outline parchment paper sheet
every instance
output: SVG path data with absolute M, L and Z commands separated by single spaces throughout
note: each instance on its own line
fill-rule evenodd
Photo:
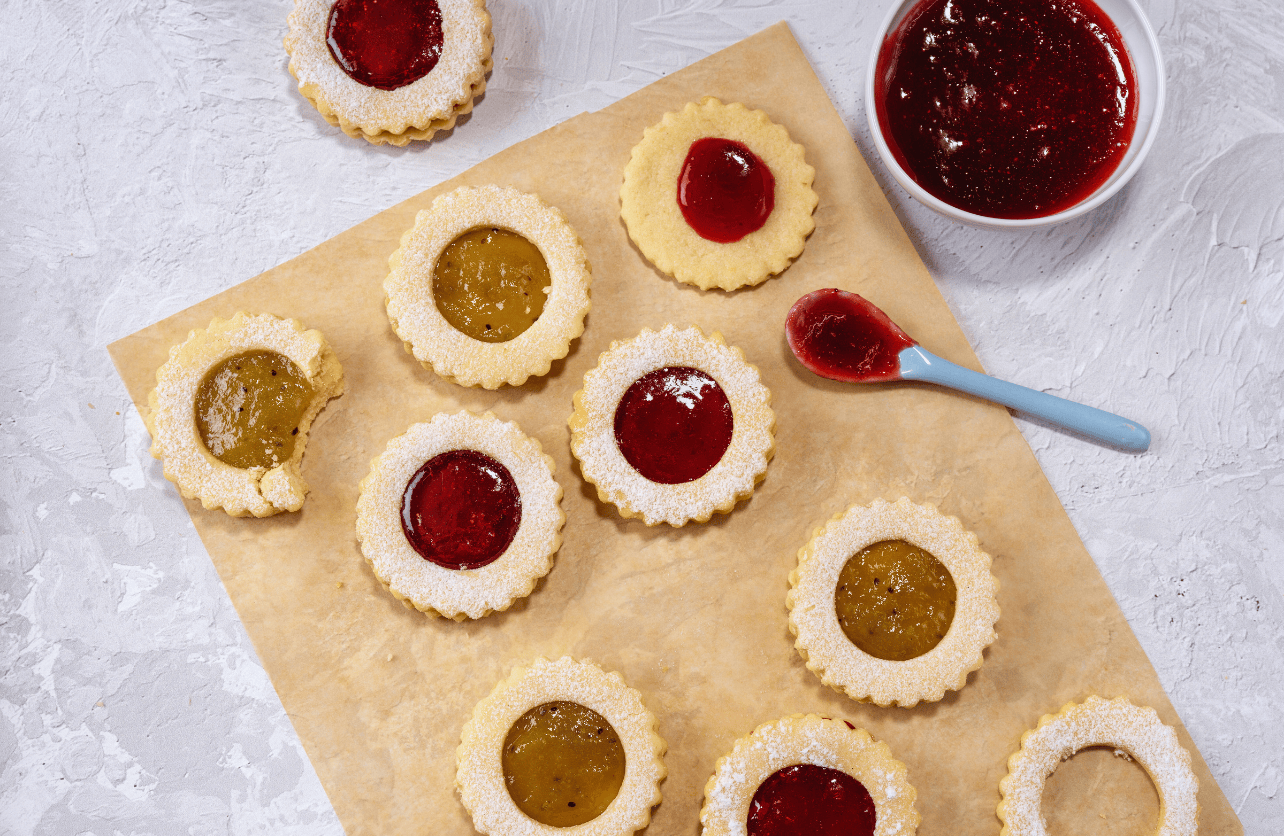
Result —
M 897 384 L 859 388 L 818 379 L 794 362 L 783 339 L 784 315 L 796 297 L 833 285 L 868 296 L 932 352 L 979 370 L 977 360 L 790 32 L 782 23 L 595 113 L 575 117 L 249 281 L 113 344 L 109 351 L 140 409 L 170 346 L 213 318 L 242 310 L 294 317 L 326 334 L 344 366 L 348 392 L 323 410 L 302 462 L 311 493 L 301 513 L 238 520 L 189 502 L 191 516 L 348 834 L 468 834 L 472 826 L 454 791 L 455 749 L 470 709 L 514 666 L 537 655 L 587 657 L 623 674 L 659 719 L 670 773 L 648 834 L 696 834 L 704 783 L 732 742 L 760 724 L 797 711 L 845 717 L 885 742 L 909 768 L 926 834 L 997 834 L 997 785 L 1023 732 L 1070 700 L 1123 694 L 1156 708 L 1195 756 L 1203 834 L 1243 832 L 1024 440 L 1005 410 L 945 391 Z M 994 558 L 1002 616 L 982 670 L 939 703 L 906 709 L 860 705 L 822 686 L 794 652 L 784 605 L 788 574 L 812 530 L 851 504 L 904 495 L 960 517 Z M 554 570 L 532 595 L 505 613 L 462 624 L 406 610 L 373 577 L 353 538 L 357 484 L 387 440 L 439 411 L 487 411 L 516 422 L 556 459 L 568 520 Z M 408 356 L 386 320 L 381 285 L 400 235 L 435 195 L 460 185 L 487 182 L 535 192 L 564 211 L 586 245 L 593 268 L 592 305 L 584 335 L 546 377 L 494 393 L 445 383 Z M 567 422 L 573 394 L 608 343 L 670 322 L 720 332 L 759 367 L 777 413 L 777 454 L 754 498 L 706 525 L 649 528 L 599 504 L 569 455 Z M 803 144 L 816 171 L 817 229 L 793 267 L 755 289 L 701 292 L 657 274 L 632 246 L 617 212 L 622 169 L 645 127 L 705 94 L 763 109 Z M 1094 751 L 1075 756 L 1053 778 L 1044 807 L 1060 834 L 1153 832 L 1156 797 L 1138 766 Z

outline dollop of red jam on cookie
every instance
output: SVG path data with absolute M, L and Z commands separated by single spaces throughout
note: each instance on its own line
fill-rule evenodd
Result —
M 748 836 L 873 836 L 876 824 L 875 805 L 868 791 L 861 782 L 841 771 L 812 764 L 800 764 L 781 769 L 762 782 L 751 800 L 747 822 Z
M 694 231 L 705 239 L 720 243 L 736 242 L 763 226 L 773 210 L 775 181 L 769 166 L 744 144 L 730 139 L 708 137 L 693 142 L 679 174 L 677 197 L 684 218 Z
M 493 458 L 474 450 L 453 450 L 438 455 L 426 462 L 408 482 L 403 498 L 401 513 L 403 530 L 410 544 L 421 556 L 435 564 L 450 569 L 474 569 L 490 564 L 505 552 L 513 540 L 521 522 L 521 503 L 518 488 L 507 468 Z
M 626 755 L 618 735 L 608 721 L 592 709 L 571 701 L 556 701 L 539 705 L 526 712 L 511 728 L 506 736 L 501 758 L 505 784 L 514 802 L 523 813 L 542 824 L 554 827 L 572 827 L 590 821 L 603 813 L 619 793 L 626 771 Z
M 929 552 L 902 540 L 887 540 L 870 545 L 848 559 L 840 572 L 835 592 L 835 608 L 840 627 L 852 643 L 867 654 L 889 661 L 905 661 L 923 655 L 937 646 L 949 630 L 956 609 L 957 591 L 953 578 L 943 564 Z
M 383 90 L 394 90 L 417 81 L 433 70 L 441 56 L 444 42 L 441 11 L 436 0 L 337 0 L 331 9 L 327 27 L 327 44 L 334 59 L 348 75 L 361 84 Z
M 614 432 L 618 448 L 626 460 L 644 477 L 654 482 L 672 484 L 690 482 L 703 476 L 719 462 L 730 444 L 734 428 L 733 413 L 727 396 L 717 381 L 701 370 L 689 367 L 665 367 L 648 373 L 637 380 L 627 389 L 615 411 Z
M 198 389 L 194 405 L 197 429 L 206 448 L 223 463 L 240 468 L 271 468 L 293 457 L 299 426 L 310 404 L 313 389 L 301 370 L 289 358 L 271 350 L 256 350 L 231 357 L 214 366 L 203 379 Z

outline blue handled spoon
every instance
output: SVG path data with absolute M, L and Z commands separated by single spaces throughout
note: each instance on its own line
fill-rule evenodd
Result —
M 1145 452 L 1152 437 L 1142 425 L 1117 415 L 985 375 L 942 359 L 922 348 L 873 304 L 857 294 L 831 288 L 811 292 L 795 302 L 786 319 L 786 338 L 793 353 L 804 366 L 818 375 L 838 381 L 858 383 L 904 380 L 928 382 L 962 391 L 1039 418 L 1128 452 Z

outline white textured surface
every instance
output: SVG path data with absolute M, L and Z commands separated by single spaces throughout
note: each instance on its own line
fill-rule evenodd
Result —
M 863 152 L 873 160 L 860 93 L 871 32 L 885 9 L 878 2 L 633 2 L 493 0 L 496 70 L 475 113 L 437 143 L 375 148 L 331 128 L 296 92 L 281 44 L 289 0 L 105 0 L 97 4 L 4 0 L 0 10 L 0 279 L 5 313 L 0 340 L 0 834 L 339 834 L 337 821 L 172 486 L 147 454 L 148 441 L 103 348 L 109 342 L 284 261 L 375 213 L 579 111 L 595 109 L 782 18 L 787 18 Z M 987 369 L 1000 376 L 1111 409 L 1147 423 L 1157 438 L 1150 454 L 1130 458 L 1023 420 L 1023 430 L 1249 834 L 1284 833 L 1284 227 L 1284 14 L 1277 0 L 1143 0 L 1167 56 L 1170 91 L 1165 128 L 1140 175 L 1101 210 L 1070 224 L 1032 233 L 986 232 L 954 225 L 917 206 L 871 162 Z

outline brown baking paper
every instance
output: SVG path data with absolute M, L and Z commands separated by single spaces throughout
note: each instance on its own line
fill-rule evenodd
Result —
M 1095 693 L 1154 706 L 1193 754 L 1205 833 L 1234 834 L 1242 829 L 1168 701 L 1154 671 L 1007 411 L 945 390 L 898 384 L 857 387 L 819 379 L 793 361 L 782 335 L 785 312 L 801 294 L 830 285 L 860 292 L 938 355 L 979 370 L 979 363 L 786 25 L 779 24 L 595 113 L 577 116 L 249 281 L 111 345 L 111 354 L 140 410 L 170 347 L 212 319 L 243 310 L 297 318 L 326 335 L 346 370 L 347 392 L 322 411 L 302 463 L 311 492 L 302 511 L 266 519 L 232 518 L 189 501 L 188 510 L 348 834 L 470 834 L 472 825 L 454 790 L 455 748 L 472 707 L 513 667 L 538 655 L 586 657 L 622 674 L 659 718 L 669 775 L 648 833 L 696 835 L 703 788 L 718 757 L 759 724 L 799 711 L 846 718 L 888 744 L 918 790 L 922 834 L 995 834 L 999 782 L 1023 732 L 1065 703 Z M 982 669 L 939 703 L 904 709 L 858 704 L 820 684 L 794 651 L 784 603 L 789 573 L 812 530 L 851 504 L 904 496 L 960 517 L 994 559 L 1002 616 Z M 462 624 L 405 609 L 375 578 L 353 539 L 357 485 L 390 438 L 441 411 L 491 411 L 537 438 L 556 461 L 568 520 L 554 569 L 533 594 L 506 612 Z M 384 315 L 382 284 L 399 237 L 437 193 L 488 182 L 534 192 L 563 211 L 585 242 L 594 274 L 586 333 L 545 377 L 494 392 L 448 384 L 407 355 Z M 568 452 L 571 397 L 609 343 L 667 323 L 719 331 L 760 369 L 777 414 L 777 453 L 753 498 L 707 524 L 649 528 L 598 502 Z M 701 292 L 656 273 L 631 244 L 619 216 L 618 190 L 630 151 L 647 126 L 705 94 L 763 109 L 805 147 L 816 172 L 816 230 L 795 265 L 755 289 Z M 1156 797 L 1138 766 L 1090 750 L 1055 773 L 1044 806 L 1059 834 L 1153 832 Z

